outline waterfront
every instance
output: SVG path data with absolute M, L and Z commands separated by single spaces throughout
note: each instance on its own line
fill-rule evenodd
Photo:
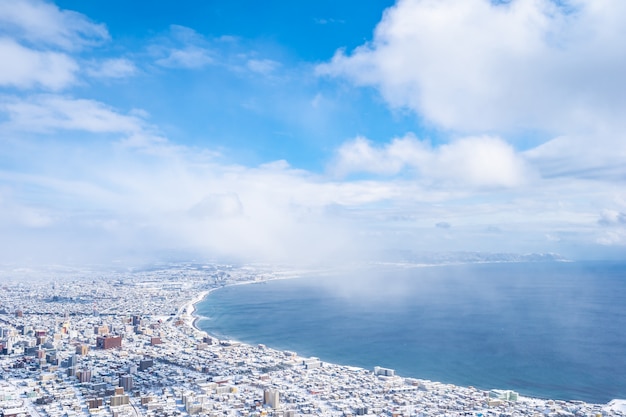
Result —
M 378 270 L 384 275 L 358 273 L 358 278 L 341 281 L 337 276 L 273 282 L 267 284 L 226 288 L 211 294 L 205 302 L 198 304 L 197 314 L 206 318 L 197 323 L 204 330 L 222 337 L 231 337 L 249 343 L 264 343 L 276 348 L 294 350 L 303 355 L 315 355 L 327 361 L 370 368 L 376 365 L 391 367 L 403 375 L 486 389 L 493 388 L 515 389 L 526 395 L 548 398 L 573 399 L 600 403 L 626 396 L 626 383 L 621 376 L 626 373 L 626 336 L 622 330 L 626 317 L 626 308 L 620 298 L 625 292 L 624 265 L 584 263 L 541 263 L 537 264 L 489 264 L 448 267 Z
M 389 369 L 350 367 L 291 352 L 215 338 L 192 327 L 194 304 L 209 292 L 221 288 L 270 288 L 272 284 L 246 286 L 240 284 L 277 280 L 307 274 L 301 271 L 265 266 L 241 266 L 187 263 L 162 265 L 134 271 L 99 271 L 60 269 L 0 271 L 0 346 L 0 416 L 64 416 L 97 415 L 101 417 L 176 416 L 278 417 L 301 416 L 340 417 L 359 415 L 391 417 L 425 417 L 430 416 L 467 417 L 537 416 L 560 417 L 620 417 L 626 415 L 626 401 L 619 400 L 601 404 L 522 397 L 512 391 L 491 391 L 396 375 Z

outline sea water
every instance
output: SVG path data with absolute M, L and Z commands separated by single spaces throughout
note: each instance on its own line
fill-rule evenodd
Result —
M 487 389 L 513 389 L 526 396 L 605 403 L 614 398 L 626 398 L 626 263 L 553 263 L 512 263 L 425 267 L 371 267 L 297 279 L 228 287 L 215 291 L 197 306 L 200 328 L 221 338 L 230 338 L 253 344 L 262 343 L 274 348 L 295 351 L 302 356 L 316 356 L 324 361 L 368 368 L 379 366 L 395 369 L 399 375 Z

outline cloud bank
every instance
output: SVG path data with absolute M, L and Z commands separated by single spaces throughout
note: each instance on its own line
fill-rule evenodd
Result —
M 376 86 L 390 105 L 406 107 L 445 128 L 468 132 L 519 129 L 544 129 L 554 132 L 562 132 L 566 129 L 601 129 L 607 124 L 624 127 L 621 115 L 626 108 L 626 98 L 614 86 L 622 84 L 620 78 L 626 69 L 626 57 L 620 45 L 626 34 L 626 6 L 618 0 L 595 1 L 587 0 L 560 2 L 545 0 L 498 2 L 483 0 L 400 0 L 396 5 L 386 11 L 374 34 L 373 40 L 349 53 L 340 49 L 330 62 L 318 67 L 319 73 L 346 77 L 359 85 Z
M 417 140 L 412 134 L 405 137 L 394 139 L 390 143 L 378 148 L 365 138 L 358 137 L 352 141 L 345 143 L 339 148 L 337 157 L 332 168 L 338 175 L 345 175 L 356 172 L 364 172 L 387 175 L 397 174 L 406 169 L 416 171 L 421 177 L 433 182 L 477 188 L 502 187 L 512 187 L 524 184 L 531 175 L 522 156 L 516 153 L 512 146 L 497 137 L 482 136 L 478 137 L 467 137 L 433 148 L 430 144 Z
M 279 61 L 232 37 L 210 38 L 190 28 L 172 25 L 148 37 L 135 49 L 118 48 L 105 25 L 45 1 L 9 1 L 0 4 L 0 262 L 135 259 L 179 252 L 201 256 L 307 263 L 373 258 L 370 254 L 387 249 L 516 251 L 550 251 L 583 257 L 622 251 L 626 243 L 626 190 L 626 142 L 624 81 L 626 54 L 621 46 L 626 25 L 626 5 L 616 0 L 574 1 L 401 0 L 385 12 L 370 41 L 351 51 L 339 50 L 323 64 Z M 350 132 L 299 150 L 291 132 L 282 131 L 299 123 L 324 132 L 324 113 L 342 112 L 338 95 L 372 87 L 391 109 L 407 109 L 436 134 L 408 129 L 386 137 L 358 134 L 358 128 L 346 122 Z M 216 117 L 225 117 L 236 127 L 242 114 L 253 114 L 254 127 L 273 138 L 271 158 L 237 158 L 224 146 L 214 146 Z M 178 95 L 200 95 L 204 101 L 181 110 L 197 117 L 157 121 L 146 107 L 156 100 L 167 110 L 160 95 L 164 91 Z M 217 75 L 231 75 L 225 88 L 245 90 L 229 110 L 216 116 L 203 108 L 204 102 L 223 99 L 203 83 Z M 307 99 L 294 100 L 291 87 L 311 83 Z M 179 124 L 192 121 L 201 127 L 188 139 Z M 258 138 L 252 134 L 241 148 L 252 147 Z M 314 164 L 301 155 L 317 151 Z M 181 80 L 169 91 L 159 84 Z M 134 105 L 143 94 L 150 95 L 142 105 Z M 122 84 L 129 76 L 138 86 Z M 306 170 L 293 160 L 309 162 Z

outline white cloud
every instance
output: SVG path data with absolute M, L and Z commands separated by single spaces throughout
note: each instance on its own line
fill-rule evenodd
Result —
M 626 174 L 626 165 L 624 161 L 626 157 L 626 143 L 622 139 L 626 133 L 615 130 L 598 134 L 577 134 L 557 137 L 523 153 L 526 158 L 541 172 L 542 176 L 547 178 L 559 176 L 585 178 L 606 181 L 622 181 Z
M 464 138 L 447 145 L 442 145 L 436 153 L 435 161 L 426 171 L 429 175 L 478 187 L 513 187 L 526 183 L 530 176 L 530 172 L 524 160 L 514 150 L 512 146 L 498 138 L 485 136 Z
M 133 62 L 124 58 L 116 58 L 112 59 L 108 59 L 98 62 L 92 62 L 87 69 L 87 74 L 92 77 L 101 78 L 124 78 L 135 75 L 138 71 L 137 68 Z
M 37 95 L 22 99 L 13 97 L 0 97 L 0 110 L 8 115 L 8 121 L 3 125 L 17 131 L 46 132 L 58 130 L 77 130 L 96 133 L 136 133 L 144 130 L 144 122 L 136 116 L 123 115 L 117 112 L 112 108 L 94 100 L 82 99 L 76 99 L 64 96 L 54 95 Z
M 198 69 L 214 63 L 213 52 L 209 49 L 207 40 L 192 29 L 183 26 L 175 25 L 170 26 L 169 36 L 157 39 L 157 43 L 153 44 L 150 48 L 152 54 L 157 58 L 155 61 L 157 65 L 170 68 L 177 68 Z
M 0 66 L 0 85 L 22 89 L 32 89 L 39 88 L 56 91 L 61 90 L 76 83 L 79 67 L 74 56 L 68 53 L 75 53 L 85 47 L 98 45 L 108 40 L 109 35 L 104 25 L 94 23 L 82 14 L 60 9 L 52 3 L 36 0 L 5 0 L 0 2 Z
M 606 232 L 597 238 L 596 241 L 598 244 L 606 246 L 626 246 L 626 230 L 612 230 Z
M 173 68 L 185 68 L 194 69 L 201 68 L 212 63 L 211 52 L 207 49 L 195 46 L 188 46 L 181 49 L 169 49 L 164 57 L 156 60 L 156 63 L 161 66 Z
M 539 189 L 533 185 L 502 188 L 503 180 L 498 180 L 499 188 L 493 190 L 493 180 L 471 172 L 484 169 L 463 165 L 455 172 L 448 154 L 465 154 L 468 145 L 479 155 L 505 154 L 496 138 L 471 138 L 446 145 L 453 149 L 432 148 L 408 136 L 382 147 L 367 146 L 380 157 L 400 160 L 399 168 L 392 163 L 380 165 L 383 172 L 406 169 L 419 171 L 416 179 L 339 180 L 292 168 L 282 160 L 252 168 L 227 163 L 207 150 L 169 144 L 164 137 L 157 144 L 141 121 L 110 118 L 117 128 L 106 130 L 97 125 L 67 122 L 64 113 L 47 115 L 61 120 L 44 124 L 50 126 L 45 139 L 20 137 L 21 124 L 13 126 L 12 136 L 21 140 L 3 143 L 3 152 L 19 165 L 19 173 L 9 167 L 0 169 L 0 199 L 3 208 L 20 207 L 13 210 L 0 210 L 0 246 L 17 239 L 25 242 L 25 249 L 55 241 L 52 248 L 40 247 L 41 251 L 118 256 L 130 250 L 160 251 L 174 248 L 195 253 L 298 262 L 365 257 L 375 247 L 409 247 L 419 250 L 442 250 L 543 251 L 550 245 L 608 244 L 609 233 L 618 236 L 622 227 L 606 228 L 597 223 L 601 207 L 613 207 L 626 197 L 622 186 L 564 179 L 546 180 Z M 135 143 L 98 141 L 92 139 L 115 131 Z M 71 128 L 89 140 L 65 142 L 60 139 Z M 412 151 L 423 158 L 423 166 L 410 166 L 414 159 L 401 156 Z M 89 102 L 82 104 L 110 115 L 116 110 Z M 558 236 L 558 241 L 546 241 L 545 235 Z M 507 232 L 485 233 L 487 227 Z M 611 212 L 603 216 L 609 219 L 620 219 Z M 81 241 L 80 247 L 62 247 Z M 3 187 L 16 191 L 2 194 Z M 444 232 L 445 224 L 454 225 Z M 490 152 L 480 151 L 482 145 Z
M 63 53 L 48 51 L 38 51 L 27 48 L 8 38 L 0 38 L 0 81 L 0 85 L 28 89 L 36 87 L 41 87 L 51 90 L 60 90 L 74 83 L 78 66 L 74 59 Z
M 280 63 L 276 61 L 268 59 L 249 59 L 246 64 L 247 68 L 252 71 L 258 73 L 265 75 L 270 74 L 280 67 Z
M 626 213 L 614 210 L 605 209 L 601 213 L 600 219 L 598 221 L 599 224 L 603 226 L 626 226 Z
M 243 207 L 238 195 L 235 193 L 226 193 L 224 194 L 211 194 L 205 197 L 199 202 L 189 209 L 189 213 L 193 216 L 203 219 L 210 218 L 214 219 L 236 217 L 243 215 Z
M 0 228 L 5 227 L 10 227 L 17 225 L 29 229 L 36 228 L 34 229 L 44 228 L 51 225 L 55 221 L 45 209 L 40 209 L 23 205 L 3 197 L 0 189 L 0 210 L 3 214 L 0 217 Z
M 318 73 L 346 77 L 360 85 L 376 86 L 390 105 L 409 108 L 440 126 L 464 132 L 498 131 L 521 129 L 542 129 L 554 132 L 593 131 L 611 126 L 624 130 L 623 115 L 626 111 L 626 97 L 623 93 L 623 75 L 626 71 L 626 56 L 622 42 L 626 35 L 626 3 L 620 0 L 581 0 L 565 3 L 548 0 L 514 1 L 498 4 L 488 0 L 401 0 L 387 11 L 376 29 L 373 41 L 350 52 L 338 51 L 330 63 L 318 67 Z
M 337 157 L 331 169 L 338 175 L 347 175 L 354 172 L 367 172 L 377 174 L 389 175 L 397 173 L 414 160 L 416 164 L 428 151 L 427 146 L 413 137 L 395 139 L 383 148 L 376 149 L 369 140 L 363 137 L 358 137 L 353 140 L 345 143 L 337 150 Z M 397 151 L 402 148 L 408 149 L 407 153 Z
M 55 5 L 48 2 L 36 0 L 2 0 L 0 6 L 0 34 L 7 34 L 35 45 L 42 45 L 61 48 L 65 50 L 75 50 L 83 47 L 96 45 L 109 39 L 109 35 L 105 25 L 93 23 L 85 16 L 77 12 L 66 10 L 61 10 Z
M 522 185 L 530 179 L 531 172 L 524 160 L 510 145 L 498 138 L 486 136 L 462 138 L 450 143 L 434 148 L 427 143 L 418 140 L 412 135 L 408 135 L 403 138 L 397 138 L 382 147 L 374 147 L 371 142 L 360 136 L 352 141 L 345 143 L 338 149 L 336 158 L 331 170 L 337 174 L 342 175 L 359 172 L 389 175 L 397 174 L 407 168 L 419 172 L 422 180 L 448 183 L 474 187 L 512 187 Z
M 620 122 L 624 101 L 616 74 L 621 74 L 622 49 L 595 48 L 601 37 L 609 48 L 620 29 L 623 7 L 608 0 L 580 3 L 576 13 L 567 16 L 545 0 L 517 1 L 498 7 L 485 0 L 402 0 L 386 14 L 373 42 L 349 54 L 339 52 L 331 63 L 317 68 L 320 73 L 347 76 L 359 84 L 376 86 L 393 106 L 408 107 L 438 125 L 461 132 L 450 143 L 433 145 L 408 134 L 378 146 L 361 136 L 340 146 L 330 167 L 333 177 L 293 168 L 286 160 L 249 167 L 226 163 L 215 150 L 174 144 L 148 120 L 150 114 L 140 109 L 120 110 L 96 100 L 54 94 L 0 95 L 0 123 L 2 147 L 0 177 L 0 253 L 18 239 L 28 243 L 51 242 L 40 253 L 72 241 L 78 242 L 65 253 L 164 249 L 179 248 L 206 253 L 295 261 L 354 254 L 376 247 L 421 247 L 431 250 L 474 247 L 495 250 L 522 248 L 542 251 L 543 245 L 618 244 L 623 241 L 622 208 L 610 199 L 626 199 L 623 189 L 624 158 Z M 108 39 L 107 29 L 78 14 L 62 11 L 47 3 L 11 0 L 0 4 L 0 59 L 0 82 L 0 86 L 60 90 L 76 83 L 79 61 L 89 77 L 126 77 L 138 72 L 133 62 L 122 58 L 98 61 L 67 54 Z M 168 36 L 148 51 L 159 66 L 193 68 L 215 65 L 237 72 L 273 73 L 281 65 L 246 51 L 232 39 L 225 50 L 188 28 L 173 26 Z M 537 148 L 519 153 L 496 132 L 520 127 L 569 132 Z M 313 109 L 333 105 L 320 93 L 300 107 L 300 117 Z M 35 8 L 32 16 L 7 11 L 6 4 Z M 590 181 L 594 177 L 610 168 L 614 182 Z M 598 130 L 605 135 L 597 148 L 590 149 L 589 142 L 598 138 Z M 354 180 L 357 173 L 374 174 L 367 180 Z M 615 6 L 615 17 L 604 13 L 606 5 Z M 595 77 L 598 65 L 606 70 L 606 77 Z M 585 162 L 572 166 L 572 158 Z M 591 27 L 589 37 L 580 34 Z

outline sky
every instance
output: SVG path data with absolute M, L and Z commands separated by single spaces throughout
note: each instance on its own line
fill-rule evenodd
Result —
M 192 0 L 166 1 L 0 0 L 0 262 L 7 264 L 104 262 L 189 257 L 310 263 L 367 259 L 382 251 L 409 250 L 420 252 L 554 252 L 573 259 L 624 259 L 626 254 L 626 116 L 626 3 L 621 0 L 432 0 L 310 1 Z

